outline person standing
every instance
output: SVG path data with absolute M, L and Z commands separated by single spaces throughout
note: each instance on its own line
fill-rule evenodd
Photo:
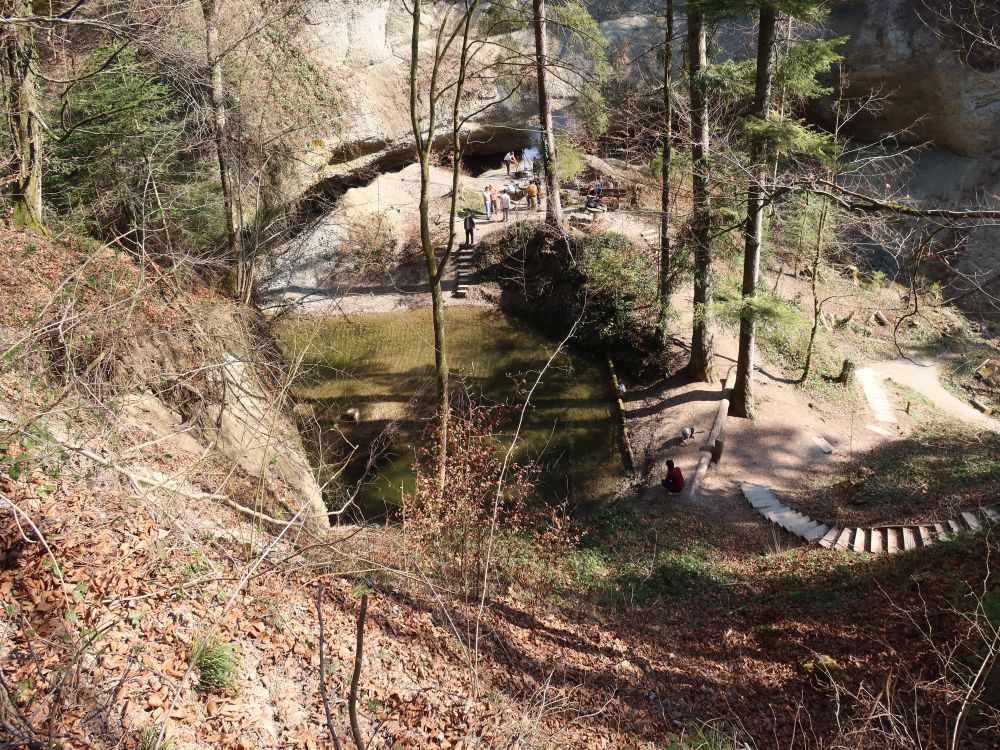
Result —
M 498 212 L 499 208 L 498 197 L 497 192 L 495 186 L 489 185 L 490 194 L 490 198 L 492 203 L 492 209 L 494 213 Z
M 599 177 L 596 183 L 595 188 L 595 192 L 598 197 L 602 197 L 604 193 L 604 183 L 603 178 Z
M 525 188 L 525 193 L 527 200 L 528 209 L 530 210 L 536 208 L 536 200 L 538 193 L 537 187 L 533 181 Z
M 503 222 L 507 222 L 509 219 L 509 214 L 511 206 L 511 200 L 507 190 L 505 189 L 501 191 L 499 198 L 499 205 L 503 215 Z
M 465 245 L 470 248 L 474 246 L 474 240 L 475 220 L 472 211 L 467 211 L 464 221 L 465 239 Z
M 504 158 L 504 163 L 506 168 L 506 172 L 508 176 L 511 174 L 511 170 L 512 166 L 516 164 L 517 160 L 515 155 L 513 151 L 509 151 Z
M 482 196 L 487 221 L 492 221 L 492 199 L 490 193 L 491 189 L 489 185 L 488 185 L 483 189 Z

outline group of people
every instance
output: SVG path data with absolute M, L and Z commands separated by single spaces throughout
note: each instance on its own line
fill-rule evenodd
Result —
M 508 221 L 511 207 L 511 197 L 507 188 L 503 188 L 498 192 L 495 186 L 491 185 L 486 185 L 481 193 L 487 221 L 492 221 L 493 214 L 502 212 L 504 222 Z

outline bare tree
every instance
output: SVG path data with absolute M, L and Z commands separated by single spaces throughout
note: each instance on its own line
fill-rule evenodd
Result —
M 241 258 L 239 230 L 236 223 L 234 194 L 230 161 L 226 145 L 226 135 L 227 123 L 223 72 L 222 68 L 224 56 L 219 43 L 219 12 L 220 0 L 199 0 L 204 23 L 206 64 L 209 72 L 209 85 L 212 116 L 212 136 L 218 162 L 222 192 L 228 257 L 236 264 L 236 294 L 242 300 L 248 299 L 252 285 L 252 273 L 245 268 Z
M 424 256 L 432 300 L 432 312 L 434 333 L 438 431 L 438 491 L 443 492 L 447 475 L 446 471 L 449 406 L 449 378 L 442 280 L 454 247 L 462 145 L 461 128 L 467 119 L 462 117 L 461 104 L 471 52 L 470 45 L 472 22 L 480 0 L 466 0 L 452 22 L 453 8 L 448 8 L 436 34 L 428 91 L 422 102 L 420 78 L 420 29 L 422 14 L 422 0 L 414 0 L 411 10 L 412 20 L 410 72 L 410 107 L 411 127 L 420 166 L 420 190 L 419 205 L 420 241 Z M 452 152 L 452 184 L 447 243 L 442 256 L 438 257 L 430 224 L 431 181 L 430 162 L 437 134 L 439 109 L 448 93 L 453 96 L 451 144 Z M 446 77 L 446 62 L 457 41 L 459 45 L 457 73 L 453 79 Z

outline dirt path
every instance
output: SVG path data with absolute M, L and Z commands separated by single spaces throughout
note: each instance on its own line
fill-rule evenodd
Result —
M 960 421 L 988 430 L 1000 431 L 1000 421 L 985 415 L 952 394 L 941 385 L 939 368 L 936 363 L 917 360 L 900 358 L 870 364 L 865 367 L 875 372 L 880 381 L 889 379 L 913 389 L 928 399 L 940 410 Z

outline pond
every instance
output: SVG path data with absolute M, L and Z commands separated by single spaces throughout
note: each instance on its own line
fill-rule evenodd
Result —
M 332 508 L 343 499 L 343 484 L 361 487 L 357 500 L 365 515 L 371 519 L 393 512 L 402 491 L 412 488 L 412 465 L 429 416 L 433 415 L 433 333 L 430 308 L 395 313 L 333 318 L 299 318 L 283 325 L 277 337 L 289 362 L 302 361 L 293 389 L 297 412 L 315 427 L 303 430 L 316 465 L 337 463 L 358 446 L 342 475 L 339 489 L 332 484 L 328 501 Z M 568 497 L 577 504 L 595 504 L 609 497 L 623 473 L 607 367 L 579 352 L 565 348 L 555 359 L 531 399 L 516 456 L 537 458 L 545 466 L 540 487 L 549 500 Z M 559 343 L 520 320 L 490 308 L 448 308 L 446 326 L 454 398 L 468 397 L 486 403 L 508 402 L 512 406 L 501 437 L 509 440 L 523 401 L 523 397 Z M 369 461 L 372 446 L 387 448 L 374 463 Z M 349 410 L 357 410 L 356 422 L 347 419 Z

